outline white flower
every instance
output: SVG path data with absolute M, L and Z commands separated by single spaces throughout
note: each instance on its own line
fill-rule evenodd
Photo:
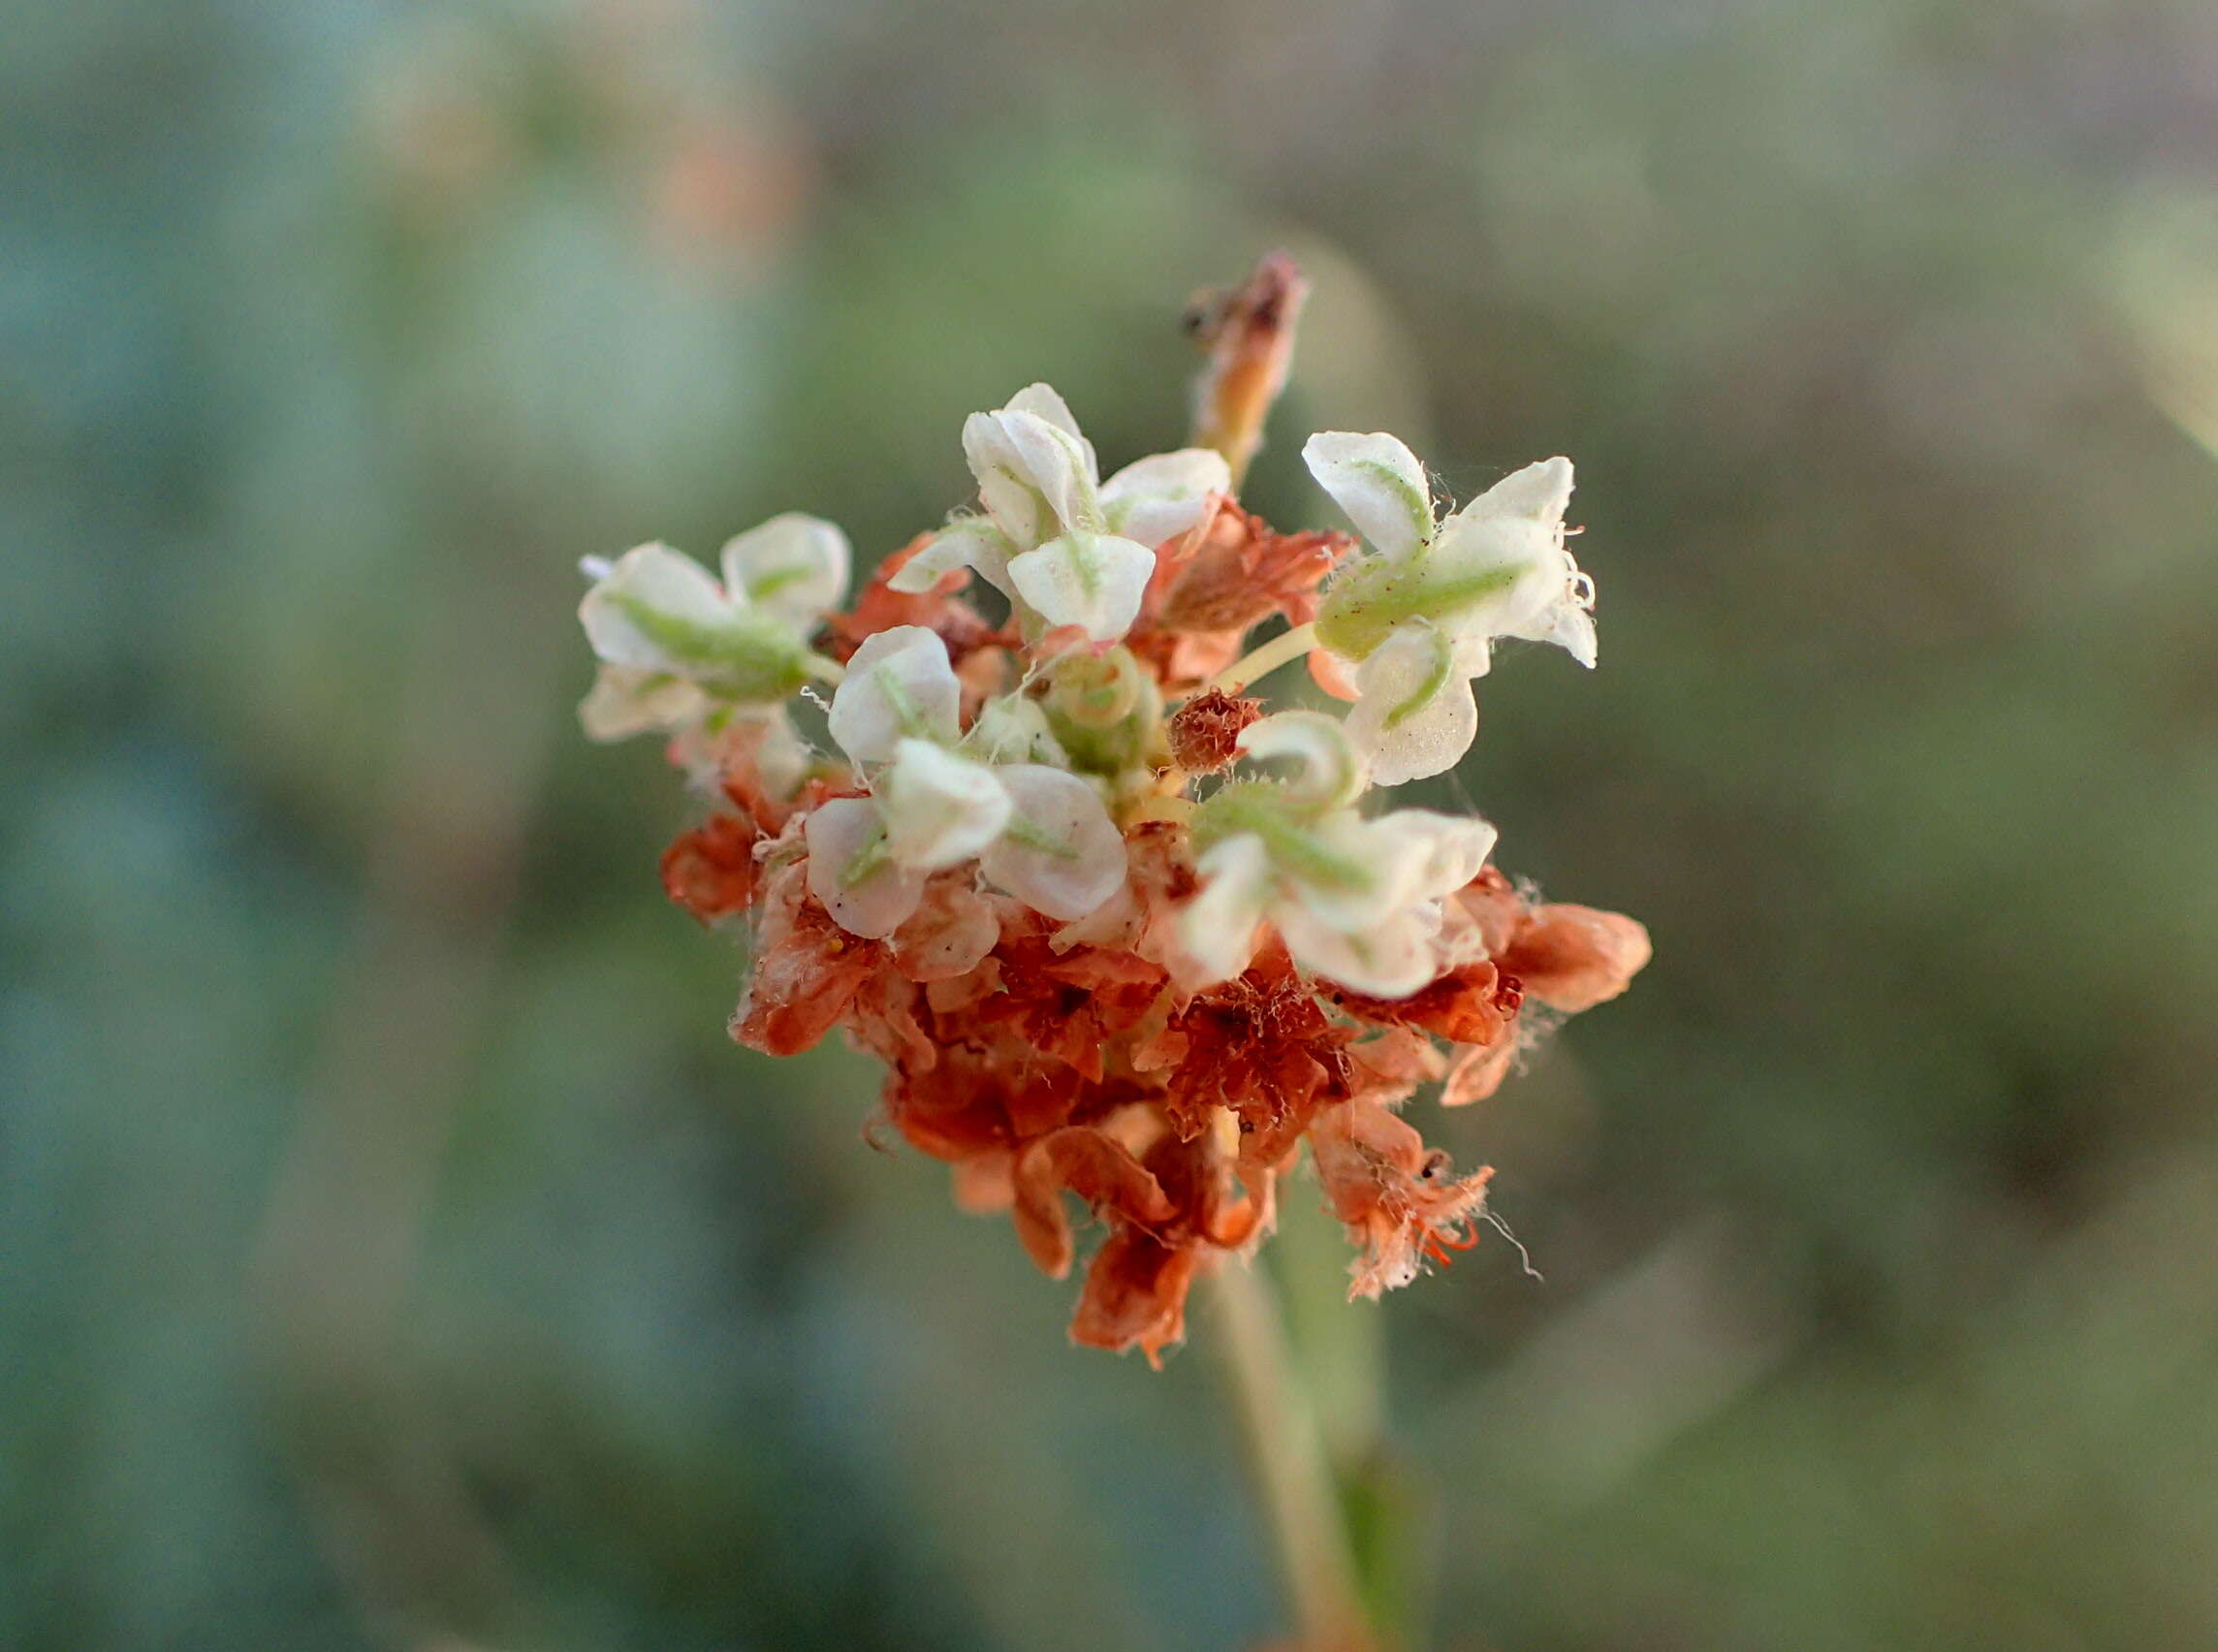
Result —
M 897 747 L 894 760 L 873 786 L 885 821 L 888 851 L 903 865 L 927 872 L 961 863 L 978 855 L 1001 835 L 1012 814 L 1013 802 L 995 769 L 922 739 L 904 738 Z
M 1470 681 L 1488 672 L 1494 639 L 1512 637 L 1558 644 L 1590 668 L 1596 659 L 1592 585 L 1566 549 L 1563 518 L 1572 488 L 1572 465 L 1564 458 L 1549 459 L 1514 472 L 1461 510 L 1437 522 L 1423 469 L 1406 446 L 1391 435 L 1319 431 L 1306 444 L 1303 458 L 1375 550 L 1343 568 L 1327 590 L 1316 624 L 1316 639 L 1331 653 L 1355 662 L 1358 702 L 1347 724 L 1381 785 L 1444 772 L 1468 750 L 1477 725 Z
M 839 527 L 814 518 L 789 513 L 731 540 L 722 551 L 720 583 L 695 561 L 657 542 L 634 548 L 613 564 L 589 561 L 585 566 L 594 581 L 579 607 L 580 620 L 603 666 L 579 714 L 589 738 L 607 741 L 651 730 L 691 731 L 745 709 L 776 707 L 831 664 L 808 649 L 807 636 L 819 615 L 841 599 L 848 576 L 848 545 Z
M 1338 722 L 1314 713 L 1289 713 L 1263 719 L 1243 732 L 1240 745 L 1252 757 L 1295 756 L 1303 770 L 1291 782 L 1233 782 L 1204 805 L 1194 824 L 1202 889 L 1179 915 L 1180 944 L 1200 972 L 1195 985 L 1231 978 L 1249 968 L 1260 924 L 1276 927 L 1297 966 L 1353 990 L 1380 998 L 1406 997 L 1430 982 L 1439 968 L 1433 941 L 1441 927 L 1441 900 L 1475 877 L 1495 843 L 1495 829 L 1487 823 L 1410 809 L 1366 821 L 1347 806 L 1364 785 L 1361 760 Z
M 927 874 L 896 863 L 885 849 L 885 830 L 877 809 L 868 798 L 838 798 L 819 805 L 803 822 L 808 854 L 807 887 L 841 928 L 863 938 L 879 939 L 894 933 L 921 903 Z
M 986 878 L 1050 918 L 1067 922 L 1094 909 L 1123 884 L 1127 867 L 1124 841 L 1094 788 L 1077 775 L 1024 758 L 1055 750 L 1034 705 L 1022 699 L 988 703 L 967 741 L 959 736 L 960 687 L 941 639 L 926 627 L 904 626 L 873 634 L 858 649 L 831 704 L 830 731 L 850 758 L 869 769 L 871 798 L 833 800 L 808 818 L 809 887 L 843 929 L 872 938 L 893 933 L 919 905 L 929 874 L 976 858 Z
M 1188 449 L 1141 459 L 1101 483 L 1095 455 L 1061 397 L 1045 384 L 1033 384 L 997 411 L 972 414 L 965 425 L 964 447 L 987 515 L 958 519 L 889 579 L 892 589 L 922 592 L 954 568 L 969 567 L 1050 626 L 1078 625 L 1094 641 L 1113 642 L 1129 628 L 1155 566 L 1155 548 L 1198 524 L 1211 494 L 1230 489 L 1224 458 L 1209 449 Z
M 928 627 L 910 625 L 888 628 L 867 637 L 848 661 L 844 676 L 834 695 L 829 715 L 829 733 L 853 761 L 866 764 L 890 761 L 903 737 L 951 744 L 958 736 L 961 689 L 942 640 Z

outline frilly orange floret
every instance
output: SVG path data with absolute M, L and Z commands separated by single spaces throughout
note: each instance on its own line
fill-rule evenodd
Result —
M 1121 1223 L 1153 1227 L 1169 1223 L 1178 1213 L 1157 1179 L 1124 1144 L 1097 1128 L 1071 1125 L 1034 1138 L 1014 1156 L 1012 1169 L 1015 1224 L 1027 1250 L 1042 1272 L 1059 1279 L 1066 1276 L 1074 1256 L 1073 1232 L 1060 1197 L 1065 1191 L 1081 1197 L 1098 1214 L 1111 1214 Z
M 960 673 L 966 657 L 980 650 L 1004 648 L 1015 642 L 957 595 L 970 580 L 966 570 L 952 571 L 928 591 L 908 593 L 892 590 L 886 582 L 936 536 L 926 532 L 886 557 L 858 594 L 850 611 L 826 616 L 824 648 L 831 656 L 844 663 L 870 635 L 899 626 L 919 625 L 935 631 L 947 646 L 950 659 Z
M 880 943 L 862 939 L 840 929 L 806 890 L 806 860 L 795 859 L 774 871 L 766 880 L 763 916 L 755 963 L 731 1029 L 734 1039 L 770 1055 L 794 1055 L 813 1047 L 827 1032 L 849 1017 L 858 993 L 881 970 L 887 949 Z
M 705 924 L 744 910 L 755 901 L 757 874 L 755 847 L 762 834 L 753 823 L 739 816 L 719 813 L 673 842 L 663 854 L 659 871 L 668 897 Z
M 1533 908 L 1520 920 L 1501 954 L 1502 969 L 1516 975 L 1528 993 L 1552 1008 L 1568 1014 L 1582 1011 L 1621 995 L 1652 956 L 1652 943 L 1645 926 L 1625 915 L 1568 904 L 1551 904 Z
M 1247 631 L 1275 613 L 1298 625 L 1315 618 L 1318 588 L 1338 562 L 1354 552 L 1357 542 L 1349 535 L 1331 532 L 1280 533 L 1221 496 L 1202 528 L 1161 547 L 1138 620 L 1125 645 L 1155 668 L 1167 692 L 1190 691 L 1237 659 Z
M 1212 686 L 1188 699 L 1169 720 L 1168 741 L 1171 759 L 1182 769 L 1192 775 L 1214 774 L 1229 767 L 1238 755 L 1238 736 L 1265 714 L 1260 700 L 1235 696 Z
M 1352 1268 L 1351 1296 L 1373 1296 L 1413 1281 L 1427 1256 L 1445 1265 L 1451 1252 L 1474 1243 L 1473 1223 L 1482 1210 L 1491 1167 L 1455 1179 L 1447 1154 L 1428 1149 L 1416 1129 L 1376 1101 L 1352 1101 L 1321 1115 L 1309 1134 L 1312 1151 L 1329 1204 L 1363 1252 Z

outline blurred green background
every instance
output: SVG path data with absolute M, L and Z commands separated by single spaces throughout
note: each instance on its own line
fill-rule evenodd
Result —
M 8 1648 L 1238 1648 L 1268 1640 L 1282 1617 L 1223 1411 L 1207 1309 L 1165 1373 L 1063 1345 L 1071 1288 L 1035 1276 L 1003 1224 L 957 1216 L 940 1166 L 862 1144 L 873 1076 L 843 1051 L 773 1064 L 725 1040 L 741 958 L 660 900 L 654 856 L 686 814 L 650 744 L 594 751 L 577 737 L 576 558 L 659 536 L 701 554 L 777 509 L 823 512 L 881 556 L 965 497 L 959 421 L 1038 376 L 1064 391 L 1111 463 L 1180 441 L 1190 353 L 1172 324 L 1188 294 L 1286 245 L 1316 280 L 1301 360 L 1250 498 L 1288 525 L 1331 520 L 1294 457 L 1311 428 L 1394 429 L 1465 495 L 1535 457 L 1574 455 L 1603 635 L 1599 673 L 1528 650 L 1485 684 L 1483 735 L 1457 780 L 1501 828 L 1506 867 L 1653 925 L 1659 959 L 1628 998 L 1578 1021 L 1493 1103 L 1425 1127 L 1494 1184 L 1544 1284 L 1497 1242 L 1379 1306 L 1336 1304 L 1340 1255 L 1301 1188 L 1278 1256 L 1343 1449 L 1371 1450 L 1364 1388 L 1378 1357 L 1437 1645 L 1451 1648 L 2199 1648 L 2218 1644 L 2218 15 L 2200 0 L 1703 0 L 785 4 L 88 1 L 14 16 L 0 70 L 8 124 L 0 275 L 0 1636 Z

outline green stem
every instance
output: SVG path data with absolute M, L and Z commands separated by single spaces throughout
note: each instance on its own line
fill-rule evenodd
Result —
M 1209 687 L 1230 694 L 1238 693 L 1262 677 L 1311 651 L 1315 645 L 1315 626 L 1312 623 L 1294 627 L 1252 650 L 1211 682 Z
M 1349 1536 L 1314 1411 L 1297 1382 L 1276 1296 L 1257 1269 L 1235 1258 L 1224 1258 L 1211 1276 L 1219 1308 L 1224 1351 L 1257 1488 L 1306 1652 L 1376 1652 L 1378 1642 L 1362 1603 Z

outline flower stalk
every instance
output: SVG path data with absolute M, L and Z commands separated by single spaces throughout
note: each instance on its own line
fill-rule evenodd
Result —
M 1242 1428 L 1246 1452 L 1305 1652 L 1376 1652 L 1380 1645 L 1364 1607 L 1347 1526 L 1314 1409 L 1296 1374 L 1282 1316 L 1272 1288 L 1257 1266 L 1226 1264 L 1213 1275 L 1213 1288 L 1222 1331 L 1222 1355 Z

